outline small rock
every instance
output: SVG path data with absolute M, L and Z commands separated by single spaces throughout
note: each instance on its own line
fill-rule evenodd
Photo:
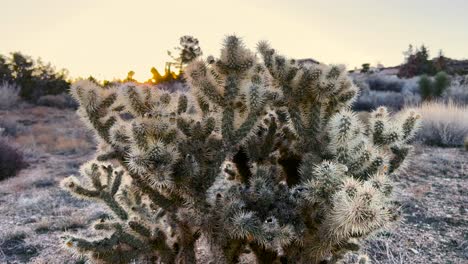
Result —
M 415 254 L 419 254 L 419 253 L 416 249 L 412 248 L 409 248 L 409 250 Z

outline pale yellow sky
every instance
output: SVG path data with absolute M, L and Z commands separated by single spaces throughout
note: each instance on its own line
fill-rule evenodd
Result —
M 274 48 L 289 56 L 299 58 L 313 58 L 326 63 L 342 63 L 352 68 L 365 62 L 373 64 L 380 62 L 387 66 L 399 64 L 402 60 L 402 53 L 409 43 L 426 44 L 434 56 L 442 48 L 448 57 L 468 58 L 468 1 L 462 0 L 362 0 L 358 1 L 338 0 L 247 0 L 227 1 L 219 0 L 165 1 L 135 0 L 131 1 L 109 0 L 0 0 L 0 54 L 17 51 L 49 61 L 58 67 L 69 69 L 71 77 L 92 75 L 100 79 L 124 78 L 129 70 L 136 70 L 136 79 L 145 80 L 150 77 L 149 69 L 154 66 L 161 70 L 168 59 L 167 51 L 177 45 L 179 36 L 189 34 L 198 38 L 205 55 L 217 55 L 224 35 L 235 33 L 243 37 L 248 47 L 253 49 L 258 41 L 268 39 Z

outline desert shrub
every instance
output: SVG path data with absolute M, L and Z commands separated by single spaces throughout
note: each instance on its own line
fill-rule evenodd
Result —
M 53 95 L 48 95 L 42 96 L 38 99 L 37 104 L 43 106 L 53 107 L 61 109 L 69 108 L 76 109 L 78 106 L 76 102 L 70 95 L 66 93 L 61 93 L 63 94 Z
M 219 58 L 197 59 L 184 70 L 190 89 L 185 93 L 169 93 L 150 86 L 137 87 L 127 84 L 115 89 L 104 89 L 90 82 L 82 81 L 73 85 L 72 94 L 81 103 L 78 112 L 86 123 L 93 128 L 101 143 L 97 157 L 83 165 L 81 170 L 83 179 L 72 176 L 62 182 L 63 188 L 80 197 L 104 203 L 113 214 L 113 218 L 99 220 L 94 227 L 109 234 L 94 240 L 83 237 L 69 237 L 65 245 L 105 263 L 129 263 L 142 258 L 152 262 L 171 263 L 196 263 L 195 246 L 202 236 L 208 241 L 207 249 L 215 263 L 236 263 L 248 248 L 259 263 L 322 263 L 328 259 L 339 261 L 348 251 L 358 251 L 360 241 L 398 219 L 398 206 L 392 198 L 392 184 L 389 176 L 400 167 L 411 149 L 409 143 L 419 122 L 419 115 L 411 111 L 397 117 L 390 116 L 386 108 L 382 107 L 373 112 L 366 126 L 349 108 L 358 92 L 342 66 L 318 64 L 301 64 L 279 55 L 263 41 L 258 46 L 261 61 L 234 36 L 228 36 Z M 128 120 L 119 118 L 121 112 L 131 112 L 135 118 Z
M 450 85 L 450 77 L 444 72 L 439 72 L 435 75 L 434 79 L 433 88 L 433 93 L 435 97 L 441 97 L 442 95 L 445 91 Z
M 393 110 L 398 110 L 402 108 L 405 104 L 405 100 L 404 96 L 400 93 L 392 92 L 384 92 L 368 91 L 361 94 L 353 105 L 353 109 L 356 111 L 369 111 L 374 110 L 380 106 L 385 106 L 390 108 Z
M 455 103 L 468 105 L 468 84 L 452 84 L 446 91 L 443 95 L 443 99 L 445 102 L 452 101 Z
M 408 105 L 414 105 L 418 104 L 421 100 L 419 95 L 410 93 L 402 93 L 386 91 L 380 91 L 366 90 L 362 91 L 357 99 L 353 104 L 353 110 L 358 111 L 369 111 L 377 109 L 379 106 L 383 106 L 387 107 L 393 111 L 397 111 L 403 108 Z
M 9 109 L 17 104 L 19 100 L 19 93 L 20 89 L 14 84 L 4 81 L 5 82 L 0 82 L 0 109 Z
M 450 85 L 450 79 L 448 75 L 444 72 L 440 72 L 436 74 L 433 80 L 426 75 L 421 76 L 418 83 L 421 96 L 423 100 L 429 100 L 433 99 L 440 98 L 446 90 Z
M 457 76 L 458 78 L 457 77 L 458 81 L 458 84 L 463 85 L 468 85 L 468 75 L 462 75 L 461 76 Z
M 442 102 L 429 102 L 421 105 L 417 110 L 419 112 L 424 115 L 424 119 L 422 123 L 422 127 L 417 137 L 421 142 L 431 145 L 454 147 L 463 146 L 464 138 L 468 133 L 468 106 L 464 106 L 451 102 L 446 103 Z
M 401 92 L 402 92 L 405 82 L 395 76 L 389 76 L 381 75 L 375 74 L 377 75 L 373 75 L 366 80 L 370 90 L 379 91 Z
M 22 146 L 44 151 L 48 153 L 66 155 L 88 153 L 92 148 L 92 141 L 85 131 L 75 130 L 68 130 L 58 129 L 55 127 L 48 124 L 38 123 L 30 127 L 28 132 L 21 135 L 16 138 L 16 142 L 22 145 Z
M 0 180 L 3 180 L 7 178 L 15 176 L 25 165 L 21 151 L 16 148 L 9 143 L 7 138 L 0 137 Z
M 423 100 L 427 100 L 431 98 L 432 94 L 432 82 L 430 78 L 426 75 L 424 75 L 420 77 L 419 81 L 418 85 L 419 84 L 420 93 Z
M 7 136 L 16 137 L 17 135 L 22 133 L 26 131 L 27 129 L 24 125 L 18 122 L 15 118 L 11 118 L 11 117 L 6 116 L 1 118 L 0 121 L 0 136 Z
M 419 85 L 418 83 L 420 78 L 418 77 L 414 77 L 412 78 L 404 79 L 400 79 L 403 83 L 404 84 L 402 90 L 403 93 L 419 94 Z
M 369 75 L 355 74 L 352 75 L 353 81 L 360 89 L 359 95 L 356 101 L 353 105 L 353 110 L 358 111 L 369 111 L 375 109 L 380 106 L 385 106 L 391 108 L 391 110 L 396 111 L 401 109 L 405 106 L 419 104 L 421 100 L 418 83 L 419 78 L 401 79 L 396 76 L 390 76 L 377 73 Z
M 362 67 L 360 72 L 363 73 L 368 73 L 370 69 L 370 63 L 366 63 L 362 64 Z
M 35 60 L 28 56 L 22 54 L 18 52 L 14 52 L 8 57 L 0 56 L 3 60 L 0 60 L 0 72 L 2 67 L 6 67 L 8 70 L 3 73 L 2 79 L 11 83 L 14 83 L 21 88 L 19 92 L 20 97 L 31 102 L 36 102 L 41 96 L 48 95 L 54 95 L 69 91 L 69 83 L 66 79 L 67 72 L 64 70 L 57 70 L 50 64 L 43 63 L 40 59 Z

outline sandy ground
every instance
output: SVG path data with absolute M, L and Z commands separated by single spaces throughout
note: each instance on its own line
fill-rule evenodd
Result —
M 80 164 L 93 156 L 92 138 L 85 130 L 74 113 L 70 110 L 40 109 L 29 108 L 18 111 L 0 111 L 0 120 L 8 118 L 12 122 L 20 123 L 23 130 L 15 136 L 26 152 L 30 165 L 17 176 L 0 182 L 0 263 L 85 263 L 85 260 L 73 254 L 63 247 L 63 237 L 68 231 L 92 237 L 93 232 L 88 229 L 90 222 L 101 217 L 107 211 L 103 207 L 76 199 L 58 187 L 59 181 L 70 174 L 76 174 Z M 375 263 L 468 263 L 468 152 L 461 149 L 446 149 L 417 146 L 413 158 L 408 164 L 407 169 L 396 176 L 396 195 L 402 204 L 404 214 L 401 223 L 393 229 L 375 235 L 366 245 L 365 250 Z M 27 134 L 38 132 L 47 134 L 53 131 L 57 134 L 55 139 L 50 142 Z M 73 145 L 64 144 L 60 147 L 49 147 L 56 142 L 66 142 L 71 135 L 75 141 Z

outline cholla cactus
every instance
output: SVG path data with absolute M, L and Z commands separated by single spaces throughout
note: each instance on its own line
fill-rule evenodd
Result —
M 186 93 L 166 93 L 151 87 L 137 87 L 127 84 L 120 87 L 105 89 L 88 82 L 77 82 L 72 89 L 73 96 L 80 102 L 79 114 L 96 133 L 101 144 L 96 159 L 83 166 L 82 173 L 89 181 L 81 183 L 74 177 L 64 180 L 63 187 L 82 197 L 102 201 L 113 212 L 113 217 L 96 223 L 96 229 L 107 230 L 110 234 L 98 240 L 70 237 L 66 244 L 80 252 L 89 253 L 94 259 L 109 263 L 125 263 L 139 259 L 169 263 L 196 263 L 195 244 L 200 237 L 204 237 L 216 263 L 237 263 L 241 255 L 248 251 L 252 252 L 258 263 L 271 263 L 279 261 L 290 263 L 338 263 L 347 251 L 359 251 L 359 241 L 398 219 L 398 206 L 392 199 L 392 184 L 389 176 L 401 166 L 412 148 L 408 145 L 419 123 L 419 115 L 412 112 L 392 118 L 383 106 L 373 112 L 368 123 L 364 124 L 349 108 L 358 91 L 347 76 L 344 67 L 319 64 L 305 65 L 279 55 L 264 42 L 258 45 L 261 61 L 234 35 L 225 39 L 220 57 L 194 60 L 184 71 L 191 89 Z

